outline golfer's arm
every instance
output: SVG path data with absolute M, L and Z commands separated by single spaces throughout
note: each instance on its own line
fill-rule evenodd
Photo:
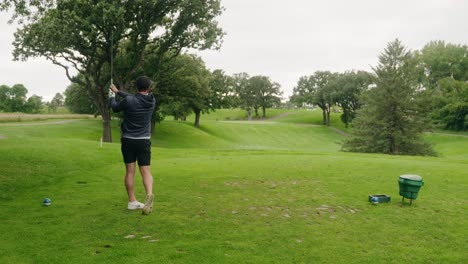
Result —
M 115 98 L 116 97 L 112 97 L 111 99 L 110 97 L 110 103 L 111 107 L 114 112 L 119 112 L 125 109 L 126 105 L 126 101 L 125 99 L 118 103 Z
M 132 94 L 125 92 L 119 90 L 117 93 L 117 95 L 118 95 L 124 98 Z

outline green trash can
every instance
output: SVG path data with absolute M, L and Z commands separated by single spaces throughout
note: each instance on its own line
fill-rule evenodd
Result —
M 402 197 L 402 202 L 403 204 L 405 198 L 410 199 L 410 206 L 412 203 L 412 201 L 416 199 L 418 195 L 418 193 L 420 189 L 424 184 L 424 183 L 421 176 L 415 175 L 401 175 L 399 178 L 399 193 L 403 198 Z

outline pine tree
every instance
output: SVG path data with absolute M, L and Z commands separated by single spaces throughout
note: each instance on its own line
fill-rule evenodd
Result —
M 373 69 L 376 76 L 376 86 L 364 95 L 362 107 L 353 123 L 354 130 L 352 135 L 343 145 L 343 150 L 355 152 L 384 153 L 398 155 L 435 155 L 432 147 L 422 139 L 422 134 L 427 128 L 425 120 L 415 100 L 418 95 L 417 83 L 416 64 L 413 53 L 408 51 L 398 39 L 389 43 L 387 47 L 379 57 L 379 65 Z

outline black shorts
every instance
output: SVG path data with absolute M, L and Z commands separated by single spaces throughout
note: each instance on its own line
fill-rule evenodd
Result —
M 137 139 L 121 138 L 121 150 L 123 157 L 125 163 L 133 163 L 138 160 L 138 166 L 149 166 L 151 162 L 151 139 Z

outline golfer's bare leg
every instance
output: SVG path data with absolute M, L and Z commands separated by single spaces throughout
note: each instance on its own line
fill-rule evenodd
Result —
M 153 194 L 153 178 L 151 173 L 150 166 L 139 166 L 140 171 L 147 196 L 149 194 Z
M 134 191 L 134 186 L 135 166 L 135 162 L 133 163 L 126 163 L 125 165 L 126 167 L 125 184 L 129 200 L 129 202 L 137 201 L 136 200 L 136 199 Z
M 145 200 L 145 205 L 144 205 L 142 213 L 147 215 L 151 213 L 152 212 L 154 195 L 153 194 L 153 178 L 151 174 L 150 166 L 140 166 L 140 172 L 142 176 L 143 180 L 143 183 L 147 194 Z

